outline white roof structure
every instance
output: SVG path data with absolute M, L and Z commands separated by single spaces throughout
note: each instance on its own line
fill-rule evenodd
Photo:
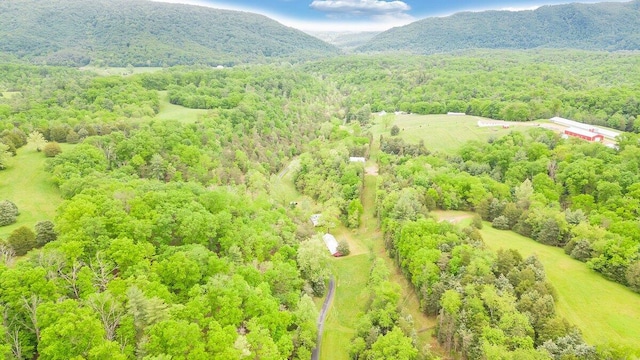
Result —
M 327 233 L 323 235 L 323 240 L 328 249 L 331 254 L 332 255 L 334 255 L 339 251 L 337 250 L 338 246 L 338 242 L 333 235 Z
M 615 131 L 604 129 L 594 125 L 586 124 L 571 120 L 558 117 L 552 117 L 550 121 L 561 125 L 573 128 L 577 128 L 587 130 L 593 130 L 594 133 L 600 134 L 606 137 L 615 139 L 620 133 Z
M 568 132 L 569 132 L 583 136 L 592 137 L 599 135 L 597 133 L 579 128 L 575 127 L 571 127 L 564 130 Z
M 366 162 L 366 159 L 363 157 L 350 157 L 349 160 L 351 162 L 362 162 L 362 163 Z
M 320 222 L 321 214 L 312 214 L 310 218 L 311 221 L 314 226 L 315 227 L 319 226 Z

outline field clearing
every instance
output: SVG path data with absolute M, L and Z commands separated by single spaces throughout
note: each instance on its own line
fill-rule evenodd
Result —
M 22 95 L 20 91 L 2 91 L 1 94 L 3 98 L 10 99 L 14 97 Z
M 586 341 L 592 345 L 609 344 L 621 345 L 640 352 L 640 295 L 619 284 L 608 280 L 588 268 L 585 264 L 566 255 L 562 249 L 541 244 L 510 231 L 503 231 L 492 228 L 489 223 L 485 222 L 481 233 L 487 246 L 494 251 L 511 248 L 520 251 L 524 258 L 535 253 L 544 266 L 548 278 L 558 292 L 556 306 L 557 312 L 581 330 Z
M 38 221 L 54 219 L 56 210 L 62 201 L 58 188 L 50 179 L 49 173 L 44 170 L 46 158 L 42 152 L 36 152 L 32 145 L 28 145 L 17 150 L 17 155 L 11 159 L 8 168 L 0 172 L 0 200 L 9 199 L 16 204 L 20 212 L 16 223 L 0 228 L 0 238 L 6 238 L 12 231 L 21 226 L 26 226 L 32 229 Z M 74 145 L 66 144 L 60 144 L 63 152 L 69 149 Z
M 90 71 L 102 76 L 111 76 L 116 75 L 127 76 L 136 74 L 157 72 L 163 69 L 162 67 L 107 67 L 105 68 L 90 66 L 79 67 L 79 70 L 86 71 Z
M 167 91 L 159 91 L 160 105 L 160 110 L 155 118 L 161 120 L 177 120 L 183 123 L 195 123 L 201 115 L 205 114 L 210 110 L 202 109 L 192 109 L 170 103 L 169 100 Z
M 411 143 L 417 143 L 422 139 L 427 149 L 450 153 L 454 152 L 469 140 L 487 141 L 490 137 L 501 137 L 513 131 L 524 131 L 535 124 L 529 123 L 508 123 L 512 126 L 507 129 L 500 127 L 485 127 L 481 128 L 477 126 L 477 121 L 497 121 L 490 119 L 472 116 L 429 115 L 401 114 L 396 116 L 394 121 L 386 130 L 381 122 L 381 117 L 375 115 L 375 123 L 371 130 L 376 140 L 381 135 L 390 137 L 390 130 L 393 125 L 397 125 L 400 129 L 400 136 L 405 140 Z

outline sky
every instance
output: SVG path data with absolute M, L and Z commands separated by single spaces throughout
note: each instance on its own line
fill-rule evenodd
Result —
M 446 16 L 461 11 L 504 10 L 531 10 L 543 5 L 550 5 L 578 1 L 564 0 L 522 0 L 518 1 L 482 0 L 350 0 L 192 0 L 154 0 L 164 2 L 185 3 L 227 9 L 253 12 L 265 15 L 285 25 L 305 31 L 383 31 L 395 26 L 401 26 L 426 17 L 437 16 Z M 580 2 L 599 2 L 596 0 L 585 0 Z

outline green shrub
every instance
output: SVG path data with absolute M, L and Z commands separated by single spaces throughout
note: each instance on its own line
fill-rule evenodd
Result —
M 345 240 L 341 240 L 338 244 L 337 250 L 342 256 L 346 256 L 350 254 L 350 248 L 348 242 Z
M 492 223 L 492 226 L 497 229 L 504 230 L 508 230 L 509 228 L 509 221 L 507 217 L 501 215 L 495 218 Z
M 56 142 L 50 142 L 45 145 L 43 149 L 45 156 L 50 157 L 54 157 L 56 156 L 62 152 L 60 145 Z
M 25 226 L 22 226 L 13 231 L 8 238 L 7 241 L 14 250 L 16 255 L 19 256 L 25 255 L 28 251 L 36 247 L 36 234 L 30 229 Z
M 16 222 L 19 211 L 16 205 L 12 202 L 8 200 L 3 200 L 5 201 L 0 202 L 0 226 L 4 226 L 12 224 Z

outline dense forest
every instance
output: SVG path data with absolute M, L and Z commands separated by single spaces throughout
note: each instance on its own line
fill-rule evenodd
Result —
M 3 316 L 2 358 L 120 358 L 170 356 L 177 359 L 258 357 L 268 359 L 296 358 L 308 359 L 315 344 L 317 310 L 310 297 L 323 295 L 326 250 L 309 240 L 308 221 L 273 199 L 269 178 L 302 149 L 303 144 L 318 136 L 319 124 L 330 119 L 328 107 L 317 113 L 315 104 L 331 104 L 330 90 L 310 76 L 277 67 L 224 70 L 179 69 L 142 76 L 104 78 L 75 70 L 4 65 L 3 87 L 20 95 L 3 99 L 3 143 L 13 151 L 31 141 L 82 143 L 53 157 L 47 168 L 65 200 L 55 220 L 55 231 L 50 224 L 15 229 L 3 247 L 0 293 Z M 190 105 L 188 98 L 222 90 L 232 102 L 211 111 L 195 124 L 149 120 L 158 109 L 158 90 L 165 90 Z M 3 215 L 16 214 L 15 203 L 2 202 Z M 27 255 L 15 264 L 12 257 Z
M 368 105 L 373 112 L 384 111 L 388 112 L 401 111 L 419 114 L 445 114 L 449 112 L 460 112 L 483 117 L 513 121 L 527 121 L 561 116 L 592 124 L 602 125 L 621 130 L 640 132 L 635 124 L 640 112 L 640 73 L 636 70 L 640 65 L 640 59 L 635 54 L 573 51 L 532 51 L 527 52 L 505 51 L 477 51 L 454 54 L 423 56 L 353 56 L 336 58 L 303 65 L 306 70 L 336 84 L 345 97 L 344 107 L 348 119 L 355 118 L 362 107 Z
M 400 51 L 416 54 L 443 53 L 466 49 L 510 49 L 561 48 L 616 51 L 621 50 L 640 50 L 640 1 L 586 4 L 575 3 L 559 5 L 543 6 L 535 10 L 509 11 L 462 12 L 446 17 L 429 17 L 404 26 L 390 29 L 378 35 L 368 42 L 355 50 L 361 52 L 377 52 Z
M 245 62 L 264 62 L 274 59 L 296 60 L 336 54 L 338 49 L 300 31 L 282 25 L 264 16 L 250 13 L 145 1 L 113 1 L 59 0 L 51 1 L 21 0 L 0 2 L 0 51 L 33 63 L 70 66 L 81 66 L 89 64 L 96 66 L 164 66 L 198 64 L 219 65 L 229 65 Z
M 513 232 L 558 249 L 601 281 L 616 282 L 623 291 L 640 293 L 640 136 L 640 57 L 634 53 L 611 53 L 574 50 L 478 50 L 436 55 L 355 55 L 296 62 L 309 56 L 337 54 L 337 49 L 259 16 L 176 5 L 98 1 L 90 9 L 84 1 L 64 2 L 65 17 L 42 17 L 64 3 L 27 1 L 0 3 L 0 108 L 0 228 L 0 267 L 0 359 L 309 359 L 317 345 L 319 308 L 337 272 L 363 270 L 336 279 L 338 293 L 355 294 L 334 318 L 353 313 L 353 328 L 328 329 L 349 342 L 338 354 L 351 359 L 589 359 L 629 359 L 640 356 L 639 348 L 611 343 L 588 343 L 579 326 L 563 317 L 560 298 L 538 256 L 525 256 L 513 249 L 491 250 L 483 238 L 482 228 Z M 455 151 L 442 151 L 426 140 L 406 140 L 393 112 L 421 115 L 458 112 L 485 118 L 524 122 L 560 116 L 625 131 L 609 146 L 561 137 L 557 132 L 533 126 L 467 142 Z M 576 24 L 588 25 L 589 12 L 602 12 L 601 6 L 572 5 L 542 8 L 515 16 L 571 14 Z M 46 218 L 36 219 L 23 209 L 24 197 L 38 198 L 38 191 L 51 192 L 59 202 Z M 86 70 L 44 64 L 166 66 L 143 73 L 130 66 L 125 74 L 105 76 Z M 29 195 L 14 190 L 30 182 L 19 173 L 35 163 L 44 181 Z M 331 258 L 322 239 L 324 233 L 340 234 L 340 259 Z M 620 8 L 637 8 L 638 1 L 607 8 L 606 16 L 620 16 L 622 28 L 637 11 L 622 15 Z M 438 211 L 464 211 L 470 218 L 461 224 L 438 220 Z M 13 15 L 24 6 L 33 6 L 20 20 Z M 310 214 L 320 213 L 320 226 L 311 225 Z M 417 314 L 433 322 L 420 329 Z M 129 30 L 116 37 L 107 27 Z M 243 41 L 219 41 L 226 33 Z M 45 28 L 58 30 L 45 41 Z M 473 15 L 459 14 L 442 23 Z M 370 243 L 353 240 L 371 235 Z M 105 21 L 103 12 L 118 14 Z M 176 19 L 189 18 L 188 27 Z

